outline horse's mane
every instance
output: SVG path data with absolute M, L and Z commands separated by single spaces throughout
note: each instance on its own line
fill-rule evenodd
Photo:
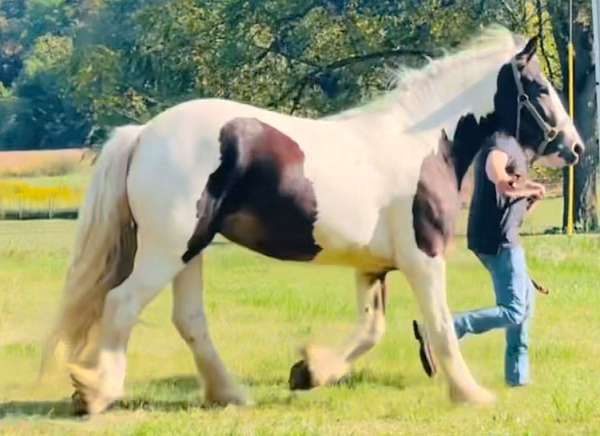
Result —
M 419 105 L 422 101 L 430 108 L 438 101 L 440 105 L 451 98 L 457 90 L 466 87 L 469 82 L 490 72 L 490 67 L 497 68 L 515 53 L 519 42 L 516 36 L 506 28 L 499 26 L 492 26 L 485 29 L 479 34 L 453 52 L 449 52 L 438 58 L 432 59 L 422 68 L 410 68 L 402 67 L 393 72 L 392 90 L 371 102 L 345 111 L 333 116 L 332 118 L 346 118 L 366 113 L 381 112 L 387 110 L 391 107 L 398 107 L 413 111 L 419 109 Z

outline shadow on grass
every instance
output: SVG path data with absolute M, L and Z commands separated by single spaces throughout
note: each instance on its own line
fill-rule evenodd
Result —
M 401 390 L 405 390 L 407 386 L 405 377 L 399 373 L 392 374 L 388 373 L 383 374 L 377 373 L 367 369 L 353 372 L 349 375 L 343 378 L 338 384 L 338 385 L 347 387 L 353 389 L 363 385 L 373 385 L 387 387 Z
M 71 418 L 73 415 L 70 399 L 55 401 L 19 401 L 0 403 L 0 420 L 9 417 L 15 418 L 22 417 L 34 417 L 57 419 Z
M 52 419 L 82 419 L 74 415 L 70 397 L 61 400 L 51 401 L 13 401 L 0 404 L 0 420 L 5 418 L 34 417 Z M 109 410 L 122 410 L 129 411 L 144 410 L 175 411 L 185 411 L 202 407 L 198 397 L 186 400 L 159 400 L 153 399 L 151 394 L 141 394 L 127 397 L 111 406 Z M 173 396 L 188 397 L 190 393 L 198 392 L 198 384 L 195 376 L 174 376 L 138 384 L 143 385 L 143 389 L 152 392 L 169 392 Z
M 200 397 L 200 387 L 195 376 L 174 376 L 143 383 L 144 389 L 152 392 L 171 391 L 171 395 L 185 397 L 194 393 L 193 398 L 181 400 L 156 400 L 149 394 L 134 395 L 117 402 L 111 406 L 110 410 L 136 411 L 141 410 L 151 411 L 174 412 L 203 409 L 209 410 L 214 408 L 202 405 Z M 0 420 L 7 418 L 34 417 L 50 419 L 83 419 L 74 415 L 70 398 L 53 401 L 13 401 L 0 404 Z M 361 370 L 351 374 L 329 389 L 346 388 L 354 389 L 362 385 L 375 385 L 389 387 L 401 390 L 406 388 L 405 378 L 399 374 L 377 374 L 367 370 Z M 287 380 L 281 377 L 274 377 L 269 380 L 248 377 L 241 381 L 247 386 L 276 386 L 281 389 L 280 394 L 286 392 L 286 394 L 269 396 L 258 401 L 256 407 L 276 405 L 289 405 L 293 403 L 295 397 L 287 392 Z
M 196 391 L 199 389 L 199 385 L 197 377 L 193 375 L 179 375 L 151 380 L 138 384 L 141 385 L 146 386 L 151 389 L 157 389 L 161 390 L 176 389 L 178 392 L 185 393 Z
M 75 416 L 70 399 L 56 401 L 20 401 L 0 403 L 0 420 L 7 418 L 32 417 L 51 419 L 85 419 L 85 417 Z M 198 401 L 179 400 L 169 401 L 158 401 L 142 396 L 138 397 L 126 398 L 114 404 L 110 407 L 111 411 L 121 410 L 128 411 L 135 411 L 139 410 L 171 412 L 184 411 L 203 408 Z
M 354 371 L 344 377 L 337 383 L 329 388 L 341 387 L 353 389 L 363 385 L 371 385 L 380 386 L 403 390 L 407 388 L 405 377 L 399 373 L 392 374 L 388 373 L 383 374 L 374 372 L 368 369 L 363 369 L 359 371 Z M 243 385 L 248 387 L 271 386 L 277 386 L 287 390 L 288 386 L 288 380 L 287 376 L 274 375 L 267 378 L 263 376 L 259 378 L 251 377 L 246 377 L 242 379 Z

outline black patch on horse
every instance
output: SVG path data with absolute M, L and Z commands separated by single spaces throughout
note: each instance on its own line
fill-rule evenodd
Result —
M 426 157 L 422 164 L 416 193 L 413 202 L 412 210 L 413 214 L 413 225 L 417 246 L 428 255 L 432 257 L 443 254 L 454 233 L 455 222 L 459 209 L 459 193 L 465 173 L 479 150 L 485 138 L 493 129 L 493 116 L 481 119 L 478 124 L 473 114 L 461 117 L 457 125 L 453 143 L 448 138 L 446 133 L 442 130 L 438 151 Z
M 312 260 L 321 249 L 314 240 L 313 229 L 317 211 L 316 200 L 312 184 L 304 175 L 304 154 L 296 142 L 278 130 L 253 118 L 236 118 L 225 125 L 220 131 L 221 154 L 221 165 L 210 176 L 206 187 L 197 205 L 198 221 L 194 232 L 188 243 L 188 249 L 181 259 L 187 262 L 207 246 L 218 232 L 234 242 L 271 257 L 286 260 Z

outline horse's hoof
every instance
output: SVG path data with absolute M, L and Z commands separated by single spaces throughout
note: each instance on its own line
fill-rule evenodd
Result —
M 289 386 L 291 390 L 307 390 L 315 387 L 314 381 L 310 370 L 305 360 L 301 360 L 293 365 L 290 371 L 289 382 Z
M 83 394 L 79 390 L 75 390 L 71 397 L 73 414 L 76 416 L 83 416 L 88 414 L 88 410 L 87 403 Z
M 75 375 L 71 374 L 72 383 L 75 390 L 71 397 L 72 401 L 73 414 L 76 416 L 95 415 L 102 413 L 113 405 L 122 395 L 117 396 L 101 395 L 98 391 L 87 386 L 77 377 Z
M 460 404 L 460 403 L 481 406 L 487 406 L 495 404 L 496 400 L 496 396 L 491 392 L 480 386 L 475 386 L 465 391 L 460 391 L 455 388 L 450 388 L 450 397 L 453 402 Z
M 241 390 L 235 387 L 216 393 L 218 392 L 208 391 L 205 395 L 205 405 L 209 407 L 225 407 L 230 405 L 243 407 L 246 406 L 252 406 L 253 404 Z

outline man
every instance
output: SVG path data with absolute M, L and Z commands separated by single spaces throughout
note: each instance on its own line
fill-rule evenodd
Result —
M 497 132 L 483 148 L 475 162 L 475 177 L 474 190 L 470 208 L 467 236 L 469 249 L 473 251 L 491 275 L 496 298 L 496 307 L 471 311 L 455 316 L 454 322 L 456 333 L 459 339 L 468 334 L 480 334 L 496 328 L 506 328 L 505 379 L 508 386 L 521 386 L 529 384 L 528 331 L 533 308 L 535 291 L 528 274 L 524 251 L 519 240 L 519 230 L 530 206 L 545 195 L 544 185 L 527 180 L 528 156 L 514 138 Z M 420 357 L 425 371 L 432 378 L 436 371 L 425 330 L 420 323 L 413 322 L 415 336 L 420 344 Z

